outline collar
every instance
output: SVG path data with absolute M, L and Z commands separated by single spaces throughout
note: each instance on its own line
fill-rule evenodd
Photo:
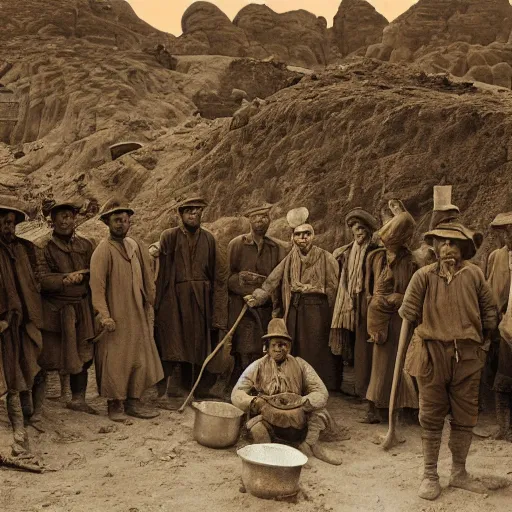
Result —
M 245 245 L 256 245 L 256 243 L 254 240 L 252 233 L 251 232 L 246 234 L 242 235 L 242 240 Z M 276 246 L 276 243 L 266 235 L 264 235 L 262 241 L 266 244 L 272 246 Z

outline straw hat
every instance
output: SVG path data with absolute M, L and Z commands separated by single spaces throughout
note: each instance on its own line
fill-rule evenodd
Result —
M 106 224 L 108 224 L 108 219 L 112 214 L 117 213 L 128 213 L 131 217 L 136 212 L 132 209 L 126 206 L 122 200 L 117 198 L 113 198 L 106 202 L 101 209 L 99 213 L 100 219 L 102 221 Z
M 82 208 L 82 204 L 78 202 L 61 200 L 56 200 L 48 210 L 48 215 L 51 215 L 54 211 L 67 209 L 72 210 L 75 214 L 79 212 Z
M 428 245 L 433 245 L 433 239 L 435 238 L 459 240 L 467 243 L 467 252 L 464 257 L 468 259 L 472 258 L 476 253 L 477 249 L 477 244 L 474 238 L 478 238 L 476 234 L 461 224 L 459 223 L 449 223 L 445 224 L 440 224 L 434 229 L 424 234 L 424 238 Z
M 11 212 L 15 214 L 15 220 L 16 224 L 26 221 L 28 217 L 26 213 L 22 210 L 18 200 L 13 197 L 2 196 L 0 200 L 0 214 L 5 214 Z

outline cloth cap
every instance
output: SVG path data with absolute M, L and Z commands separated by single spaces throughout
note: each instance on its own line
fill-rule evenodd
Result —
M 433 186 L 433 198 L 434 202 L 433 211 L 442 211 L 455 210 L 458 212 L 460 212 L 459 208 L 452 204 L 452 185 L 446 185 L 442 186 Z
M 207 201 L 204 198 L 200 197 L 191 197 L 186 199 L 185 199 L 179 203 L 178 204 L 178 210 L 179 210 L 186 207 L 195 207 L 206 208 L 208 205 Z
M 243 212 L 243 216 L 248 217 L 249 217 L 255 214 L 260 214 L 269 213 L 273 205 L 269 204 L 264 204 L 262 205 L 249 208 Z
M 125 205 L 123 201 L 119 199 L 111 199 L 104 204 L 99 213 L 100 217 L 100 220 L 107 224 L 108 224 L 108 219 L 112 214 L 117 213 L 122 213 L 124 212 L 131 216 L 134 215 L 135 211 Z
M 307 208 L 303 207 L 299 207 L 291 210 L 288 212 L 286 217 L 288 222 L 289 226 L 293 229 L 306 223 L 309 216 L 309 212 Z
M 347 226 L 350 226 L 351 221 L 359 221 L 366 225 L 370 229 L 372 233 L 378 230 L 378 223 L 376 219 L 369 213 L 360 207 L 356 207 L 347 214 L 345 219 Z
M 268 325 L 267 334 L 262 337 L 263 340 L 268 340 L 272 338 L 282 338 L 287 340 L 291 342 L 292 340 L 291 336 L 288 333 L 284 319 L 280 318 L 275 318 L 270 321 Z
M 3 196 L 0 200 L 0 214 L 5 214 L 11 212 L 15 214 L 15 219 L 16 225 L 27 220 L 27 214 L 22 210 L 18 200 L 14 198 Z
M 440 224 L 434 229 L 424 234 L 424 239 L 429 245 L 433 245 L 433 239 L 435 238 L 459 240 L 465 242 L 467 242 L 468 248 L 467 254 L 465 256 L 468 260 L 476 254 L 477 246 L 475 242 L 475 233 L 459 223 L 448 223 L 446 224 Z
M 312 225 L 308 224 L 303 224 L 299 226 L 298 225 L 295 229 L 294 227 L 294 234 L 308 231 L 313 235 L 315 234 L 314 229 Z
M 413 218 L 409 213 L 405 211 L 394 217 L 379 230 L 378 234 L 385 246 L 404 246 L 410 241 L 414 233 L 415 225 L 416 224 Z
M 492 222 L 491 225 L 492 228 L 502 228 L 507 226 L 512 225 L 512 212 L 508 212 L 506 213 L 502 213 L 498 214 Z
M 68 209 L 72 210 L 75 214 L 79 212 L 83 205 L 78 202 L 61 200 L 56 200 L 48 210 L 49 215 L 50 214 L 56 210 L 59 209 Z

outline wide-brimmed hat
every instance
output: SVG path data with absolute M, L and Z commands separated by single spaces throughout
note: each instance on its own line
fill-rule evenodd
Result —
M 345 218 L 345 221 L 348 227 L 351 221 L 359 221 L 366 225 L 374 233 L 378 228 L 378 222 L 371 214 L 360 207 L 356 207 L 349 212 L 348 213 Z
M 208 202 L 203 198 L 199 196 L 195 196 L 193 197 L 187 198 L 179 202 L 177 206 L 178 210 L 181 210 L 182 208 L 189 207 L 196 207 L 205 208 L 208 206 Z
M 15 220 L 16 224 L 26 221 L 28 217 L 26 213 L 22 210 L 22 206 L 16 198 L 12 198 L 4 196 L 0 197 L 0 213 L 4 214 L 11 212 L 15 214 Z
M 100 219 L 102 221 L 106 224 L 108 224 L 108 219 L 112 214 L 119 213 L 126 213 L 131 216 L 134 215 L 135 211 L 126 205 L 123 200 L 114 198 L 115 199 L 111 199 L 104 204 L 99 213 Z
M 476 254 L 477 248 L 477 244 L 474 238 L 477 238 L 475 233 L 459 223 L 447 223 L 445 224 L 440 224 L 434 229 L 424 234 L 424 239 L 429 245 L 433 245 L 433 239 L 436 238 L 458 240 L 464 242 L 467 247 L 467 250 L 464 256 L 467 260 Z
M 507 226 L 512 225 L 512 212 L 508 212 L 504 213 L 499 213 L 491 223 L 491 227 L 495 229 L 498 229 L 503 228 Z
M 286 325 L 284 319 L 280 318 L 275 318 L 270 321 L 268 325 L 267 334 L 262 337 L 263 340 L 268 340 L 274 338 L 280 338 L 285 339 L 291 342 L 292 339 L 287 330 Z
M 441 186 L 433 186 L 433 200 L 434 202 L 433 211 L 445 211 L 454 210 L 460 212 L 459 208 L 456 205 L 452 204 L 452 185 L 445 185 Z
M 266 203 L 265 203 L 258 206 L 254 206 L 247 209 L 243 212 L 243 216 L 245 217 L 249 217 L 256 214 L 260 214 L 269 213 L 273 206 L 273 205 Z
M 72 210 L 74 214 L 78 213 L 81 209 L 83 205 L 78 201 L 60 200 L 56 200 L 47 210 L 49 215 L 50 215 L 57 210 L 63 210 L 67 209 Z

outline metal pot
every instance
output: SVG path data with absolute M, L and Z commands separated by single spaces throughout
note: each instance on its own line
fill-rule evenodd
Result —
M 308 458 L 298 450 L 285 445 L 273 443 L 249 445 L 237 451 L 242 461 L 242 481 L 247 491 L 258 498 L 271 499 L 293 496 L 298 493 L 300 476 L 302 468 L 307 462 Z
M 241 418 L 245 413 L 229 403 L 211 401 L 193 402 L 192 405 L 195 411 L 195 417 L 193 433 L 195 440 L 200 444 L 212 448 L 225 448 L 233 445 L 237 442 L 240 432 Z

